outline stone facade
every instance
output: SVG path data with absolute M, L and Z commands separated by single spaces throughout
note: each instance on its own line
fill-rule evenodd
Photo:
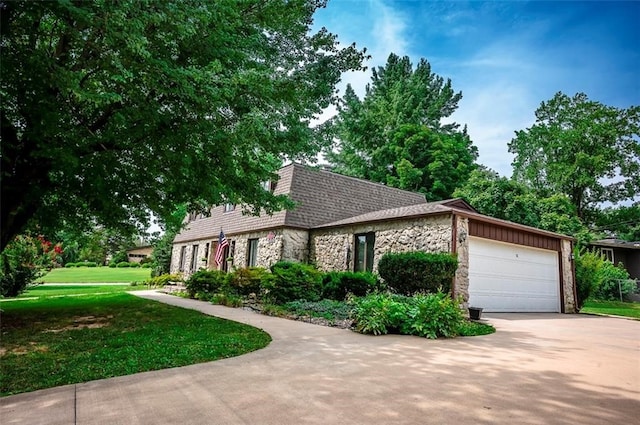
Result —
M 354 266 L 352 251 L 354 243 L 354 235 L 374 232 L 375 236 L 373 266 L 373 273 L 377 272 L 378 261 L 387 251 L 396 253 L 413 251 L 438 252 L 451 252 L 451 216 L 436 216 L 407 220 L 402 220 L 347 226 L 331 229 L 320 229 L 312 231 L 310 245 L 310 257 L 320 270 L 353 270 Z
M 458 267 L 454 279 L 454 297 L 461 296 L 466 309 L 469 296 L 468 292 L 469 288 L 469 222 L 468 218 L 456 217 L 456 249 L 458 260 Z
M 561 251 L 562 277 L 564 298 L 562 302 L 564 303 L 564 312 L 569 313 L 576 313 L 577 311 L 574 289 L 575 284 L 574 279 L 573 266 L 574 268 L 572 253 L 573 255 L 571 241 L 567 240 L 561 240 Z

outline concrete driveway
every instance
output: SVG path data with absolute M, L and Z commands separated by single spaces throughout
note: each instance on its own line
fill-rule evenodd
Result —
M 11 424 L 406 424 L 633 424 L 640 418 L 640 321 L 578 315 L 540 314 L 491 314 L 486 318 L 499 329 L 495 335 L 435 341 L 405 336 L 366 336 L 347 331 L 263 316 L 247 312 L 145 291 L 135 294 L 258 326 L 271 334 L 274 341 L 265 349 L 231 359 L 44 390 L 0 399 L 0 424 Z

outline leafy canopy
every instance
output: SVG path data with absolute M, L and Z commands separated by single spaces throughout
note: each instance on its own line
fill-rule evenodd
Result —
M 422 58 L 415 69 L 407 56 L 401 58 L 392 53 L 389 57 L 385 66 L 374 69 L 363 100 L 359 99 L 352 87 L 348 86 L 339 106 L 338 114 L 332 123 L 336 143 L 326 156 L 337 172 L 387 184 L 396 187 L 425 193 L 428 200 L 437 200 L 450 197 L 453 189 L 467 179 L 477 157 L 477 150 L 464 130 L 460 132 L 456 123 L 443 124 L 443 119 L 449 117 L 455 110 L 462 95 L 452 89 L 451 82 L 433 73 L 429 62 Z
M 177 204 L 187 203 L 190 209 L 226 202 L 240 203 L 269 211 L 287 205 L 286 200 L 261 189 L 260 182 L 274 176 L 283 159 L 314 157 L 322 146 L 315 130 L 308 128 L 309 121 L 335 100 L 335 86 L 343 71 L 360 69 L 364 54 L 353 45 L 340 49 L 336 37 L 323 29 L 311 32 L 312 16 L 316 9 L 325 6 L 326 0 L 228 0 L 206 1 L 98 0 L 90 2 L 45 2 L 19 1 L 2 3 L 1 58 L 2 209 L 2 249 L 16 234 L 37 223 L 40 229 L 55 228 L 59 222 L 100 224 L 121 229 L 148 222 L 149 211 L 168 218 Z
M 547 193 L 559 193 L 567 195 L 576 209 L 579 217 L 584 218 L 602 202 L 617 202 L 633 199 L 640 191 L 640 106 L 623 109 L 607 106 L 591 100 L 582 92 L 570 97 L 560 92 L 547 102 L 543 102 L 536 112 L 536 123 L 530 128 L 516 132 L 516 136 L 509 144 L 509 152 L 515 154 L 513 165 L 515 179 Z

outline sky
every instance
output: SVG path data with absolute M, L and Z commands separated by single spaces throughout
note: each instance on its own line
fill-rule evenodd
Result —
M 467 123 L 469 135 L 480 152 L 478 162 L 507 177 L 511 176 L 513 155 L 508 152 L 507 144 L 514 136 L 514 132 L 531 127 L 535 121 L 535 111 L 543 101 L 549 100 L 559 91 L 571 96 L 579 92 L 586 93 L 589 98 L 609 106 L 624 108 L 640 104 L 640 1 L 614 2 L 606 1 L 479 1 L 330 0 L 327 7 L 316 12 L 314 25 L 318 28 L 324 26 L 346 45 L 355 42 L 358 47 L 366 47 L 371 58 L 366 64 L 370 70 L 358 73 L 345 73 L 339 88 L 342 94 L 347 83 L 351 84 L 361 98 L 370 79 L 372 67 L 384 66 L 389 53 L 410 57 L 415 66 L 422 57 L 428 60 L 434 73 L 451 80 L 454 90 L 462 92 L 463 97 L 451 120 L 463 125 Z

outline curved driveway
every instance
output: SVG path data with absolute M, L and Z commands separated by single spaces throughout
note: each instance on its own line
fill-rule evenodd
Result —
M 632 424 L 640 417 L 640 321 L 580 315 L 538 314 L 490 314 L 487 320 L 498 328 L 498 333 L 488 336 L 436 341 L 404 336 L 365 336 L 348 331 L 264 316 L 241 310 L 145 291 L 134 294 L 260 327 L 270 333 L 274 340 L 267 348 L 236 358 L 49 389 L 0 399 L 0 421 L 3 425 L 17 424 L 329 424 Z

